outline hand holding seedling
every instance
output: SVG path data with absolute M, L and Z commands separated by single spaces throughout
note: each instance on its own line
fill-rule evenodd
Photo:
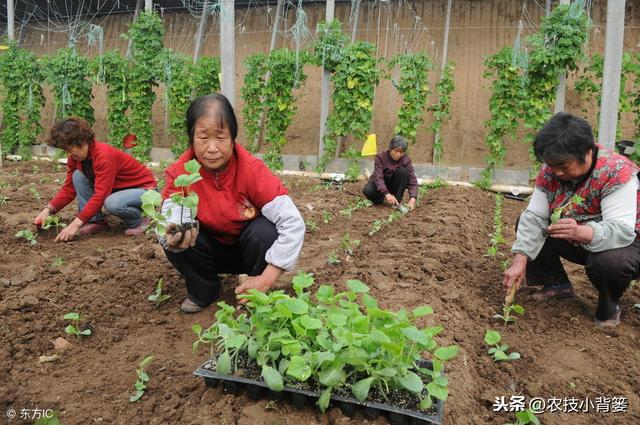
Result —
M 547 229 L 549 236 L 560 239 L 564 239 L 570 242 L 587 243 L 592 242 L 594 230 L 591 227 L 578 224 L 575 219 L 567 218 L 563 218 L 550 225 Z
M 75 218 L 72 222 L 59 233 L 54 240 L 54 242 L 61 242 L 59 241 L 65 242 L 70 241 L 76 236 L 80 229 L 84 224 L 79 218 Z
M 407 205 L 407 206 L 409 209 L 409 211 L 413 211 L 415 209 L 416 205 L 416 198 L 411 197 L 409 201 Z
M 265 292 L 269 290 L 283 273 L 283 270 L 275 266 L 268 264 L 262 274 L 257 276 L 249 276 L 245 278 L 235 290 L 235 292 L 240 304 L 245 304 L 248 300 L 242 297 L 249 289 L 255 289 L 261 292 Z
M 512 304 L 515 292 L 520 286 L 526 275 L 527 257 L 522 254 L 518 253 L 514 255 L 511 266 L 504 271 L 503 276 L 503 284 L 507 294 L 507 298 L 505 298 L 505 304 Z
M 398 205 L 399 203 L 394 195 L 387 193 L 385 196 L 385 200 L 391 205 Z
M 47 206 L 36 216 L 33 222 L 34 225 L 39 229 L 42 225 L 46 219 L 51 213 L 51 210 L 49 206 Z
M 199 232 L 197 227 L 194 227 L 184 230 L 184 234 L 182 231 L 176 231 L 178 225 L 171 223 L 166 225 L 167 239 L 167 243 L 170 248 L 175 249 L 186 249 L 195 246 Z

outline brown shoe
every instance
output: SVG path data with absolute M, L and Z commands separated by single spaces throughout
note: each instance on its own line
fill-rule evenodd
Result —
M 201 307 L 192 301 L 188 298 L 186 298 L 183 302 L 181 306 L 181 311 L 188 314 L 196 313 L 204 309 Z

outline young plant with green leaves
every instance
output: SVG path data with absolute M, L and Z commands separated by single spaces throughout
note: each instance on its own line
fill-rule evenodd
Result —
M 530 409 L 523 410 L 525 411 L 516 412 L 516 423 L 506 423 L 503 425 L 540 425 L 540 420 L 536 416 Z
M 64 264 L 64 259 L 61 257 L 57 257 L 51 262 L 50 267 L 53 268 L 58 268 Z
M 443 139 L 441 134 L 442 126 L 449 122 L 452 114 L 451 109 L 451 95 L 455 88 L 453 77 L 453 73 L 456 67 L 451 63 L 447 63 L 443 69 L 441 77 L 436 86 L 436 91 L 438 95 L 438 99 L 436 103 L 430 106 L 429 110 L 433 112 L 433 116 L 434 120 L 431 126 L 434 136 L 434 162 L 439 162 L 442 160 L 443 146 Z
M 370 200 L 359 197 L 355 197 L 357 198 L 349 204 L 346 208 L 340 210 L 340 214 L 348 218 L 351 218 L 353 213 L 357 210 L 367 208 L 373 204 Z
M 308 231 L 312 233 L 313 233 L 317 230 L 318 226 L 316 221 L 314 219 L 310 218 L 309 219 L 305 219 L 305 226 Z
M 160 278 L 156 285 L 156 289 L 153 294 L 148 296 L 148 300 L 156 304 L 156 308 L 159 308 L 161 304 L 172 297 L 163 293 L 163 278 Z
M 201 165 L 194 159 L 185 163 L 184 167 L 186 174 L 179 175 L 174 181 L 174 186 L 181 190 L 170 197 L 174 204 L 180 207 L 180 213 L 181 221 L 177 227 L 176 232 L 186 230 L 197 224 L 195 222 L 199 200 L 198 194 L 191 190 L 191 186 L 202 179 L 200 172 Z M 154 228 L 160 236 L 166 235 L 167 225 L 167 217 L 160 211 L 163 200 L 159 192 L 155 190 L 148 190 L 141 196 L 143 215 L 151 219 L 149 229 Z M 190 214 L 190 222 L 184 222 L 182 220 L 184 209 L 188 209 Z
M 42 229 L 47 230 L 52 229 L 50 228 L 55 228 L 57 234 L 58 232 L 59 234 L 60 229 L 65 228 L 66 224 L 62 222 L 60 216 L 53 214 L 55 215 L 50 215 L 46 217 L 42 225 Z
M 403 212 L 396 210 L 389 214 L 389 216 L 385 219 L 379 220 L 375 220 L 372 224 L 372 226 L 368 234 L 372 236 L 382 230 L 383 227 L 394 222 L 403 216 Z
M 5 206 L 3 205 L 7 205 L 6 204 L 10 198 L 6 196 L 0 196 L 0 205 Z
M 487 256 L 494 256 L 498 254 L 500 249 L 500 245 L 505 244 L 506 242 L 503 233 L 502 207 L 503 201 L 503 196 L 500 194 L 496 194 L 495 197 L 494 222 L 494 230 L 490 237 L 490 245 L 487 251 Z
M 147 365 L 151 363 L 154 357 L 152 356 L 147 356 L 141 361 L 139 365 L 135 370 L 137 379 L 134 385 L 135 390 L 133 394 L 129 397 L 129 402 L 136 402 L 143 396 L 148 384 L 149 378 L 148 374 L 146 373 L 144 369 Z
M 21 230 L 15 234 L 16 239 L 17 238 L 23 238 L 31 245 L 36 245 L 37 243 L 37 232 L 35 235 L 31 230 L 25 229 Z
M 496 314 L 492 317 L 495 319 L 499 319 L 503 321 L 505 325 L 516 322 L 516 318 L 510 313 L 516 313 L 520 315 L 524 315 L 525 309 L 521 305 L 517 304 L 511 304 L 509 305 L 504 305 L 502 309 L 502 314 Z
M 80 314 L 73 312 L 65 314 L 63 318 L 73 322 L 65 327 L 65 333 L 71 335 L 75 335 L 78 339 L 82 336 L 90 336 L 92 333 L 91 329 L 87 327 L 87 328 L 83 329 L 80 325 L 82 318 Z
M 403 101 L 398 114 L 398 121 L 394 129 L 394 133 L 406 137 L 412 145 L 416 142 L 417 134 L 417 130 L 423 121 L 423 114 L 425 110 L 429 94 L 428 77 L 433 65 L 425 53 L 419 52 L 417 53 L 405 53 L 398 56 L 389 62 L 389 67 L 391 71 L 398 66 L 400 70 L 400 80 L 398 81 L 391 79 L 392 83 L 402 97 Z
M 260 371 L 265 382 L 272 390 L 281 391 L 286 383 L 299 386 L 307 382 L 321 392 L 318 404 L 322 412 L 328 408 L 332 392 L 339 387 L 349 391 L 360 401 L 366 401 L 373 387 L 386 400 L 392 391 L 405 391 L 413 397 L 422 409 L 430 409 L 435 399 L 445 400 L 448 395 L 448 380 L 441 375 L 445 362 L 457 356 L 458 346 L 439 347 L 434 338 L 444 329 L 439 326 L 419 329 L 414 322 L 421 317 L 432 313 L 430 306 L 421 306 L 410 311 L 402 310 L 394 312 L 380 308 L 376 300 L 368 294 L 369 288 L 359 280 L 347 280 L 345 292 L 337 292 L 332 285 L 320 285 L 314 295 L 305 290 L 315 284 L 312 274 L 299 273 L 293 280 L 294 297 L 279 290 L 266 294 L 253 289 L 243 296 L 248 301 L 245 307 L 249 313 L 236 314 L 235 309 L 223 302 L 218 303 L 220 308 L 216 313 L 216 322 L 204 331 L 199 324 L 192 327 L 198 338 L 194 343 L 194 349 L 200 344 L 208 344 L 219 353 L 212 363 L 218 373 L 232 375 L 237 368 L 239 356 L 248 356 Z M 420 363 L 425 352 L 432 353 L 433 369 L 422 368 Z
M 332 265 L 336 265 L 341 263 L 341 262 L 336 252 L 334 251 L 332 251 L 328 254 L 327 259 L 327 264 Z
M 39 201 L 41 198 L 41 197 L 38 191 L 33 183 L 32 183 L 29 188 L 29 192 L 32 196 L 35 199 Z
M 566 202 L 558 208 L 554 208 L 553 212 L 550 217 L 550 222 L 553 224 L 559 221 L 565 213 L 575 206 L 579 206 L 583 204 L 584 200 L 580 195 L 573 195 L 572 197 L 568 198 Z
M 333 220 L 333 215 L 328 211 L 324 210 L 321 212 L 322 216 L 322 222 L 325 224 L 327 224 Z
M 486 332 L 484 339 L 486 344 L 493 347 L 488 350 L 489 354 L 493 357 L 494 361 L 510 361 L 519 359 L 522 356 L 517 352 L 512 352 L 508 354 L 507 353 L 509 346 L 508 344 L 500 344 L 502 338 L 501 334 L 497 331 L 488 329 Z
M 350 233 L 345 233 L 341 240 L 341 249 L 344 254 L 348 256 L 353 255 L 355 249 L 360 245 L 361 241 L 357 239 L 352 239 L 349 234 Z

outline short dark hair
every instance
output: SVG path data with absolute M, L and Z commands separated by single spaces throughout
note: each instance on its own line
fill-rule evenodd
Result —
M 52 127 L 50 131 L 50 135 L 47 141 L 48 144 L 59 149 L 66 150 L 73 146 L 80 146 L 94 142 L 95 134 L 89 125 L 84 119 L 77 117 L 71 117 L 57 121 Z
M 215 113 L 219 121 L 221 127 L 227 126 L 229 128 L 233 141 L 236 140 L 238 127 L 237 120 L 232 106 L 227 98 L 223 95 L 218 93 L 201 96 L 192 101 L 186 113 L 186 126 L 189 139 L 189 146 L 193 146 L 194 136 L 194 130 L 196 121 L 207 113 Z
M 559 112 L 547 121 L 543 127 L 536 135 L 534 141 L 534 149 L 535 155 L 538 161 L 550 164 L 557 164 L 573 160 L 577 160 L 581 163 L 585 163 L 585 156 L 589 150 L 595 150 L 596 148 L 592 131 L 590 124 L 584 119 L 565 112 Z

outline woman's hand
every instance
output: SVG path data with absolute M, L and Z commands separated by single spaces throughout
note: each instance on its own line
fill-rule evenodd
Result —
M 36 216 L 33 222 L 33 223 L 37 228 L 41 228 L 46 218 L 50 216 L 51 214 L 51 210 L 49 206 L 47 206 Z
M 568 242 L 589 243 L 593 240 L 593 230 L 590 226 L 579 225 L 574 219 L 568 218 L 559 219 L 556 223 L 550 225 L 547 229 L 550 237 L 567 240 Z
M 416 207 L 416 198 L 411 197 L 407 205 L 409 209 L 409 211 L 413 211 Z
M 399 204 L 395 196 L 389 193 L 388 192 L 385 196 L 385 200 L 390 204 L 393 205 L 397 205 Z
M 516 285 L 516 289 L 519 289 L 521 284 L 525 277 L 526 273 L 526 269 L 528 258 L 524 255 L 519 253 L 514 255 L 512 263 L 510 267 L 504 271 L 503 276 L 503 284 L 508 295 L 510 293 L 513 285 Z
M 283 270 L 275 266 L 268 264 L 262 274 L 257 276 L 250 276 L 234 290 L 241 305 L 245 303 L 249 300 L 242 298 L 242 294 L 251 289 L 256 289 L 262 292 L 265 292 L 273 286 L 279 277 L 283 274 Z
M 55 238 L 54 242 L 61 242 L 59 241 L 65 242 L 70 241 L 76 236 L 80 229 L 84 224 L 79 218 L 75 218 L 68 226 L 61 230 L 59 234 Z
M 184 235 L 181 231 L 175 232 L 178 225 L 174 224 L 168 224 L 166 229 L 167 231 L 167 244 L 170 250 L 183 250 L 195 246 L 197 240 L 198 234 L 198 228 L 193 227 L 184 231 Z

